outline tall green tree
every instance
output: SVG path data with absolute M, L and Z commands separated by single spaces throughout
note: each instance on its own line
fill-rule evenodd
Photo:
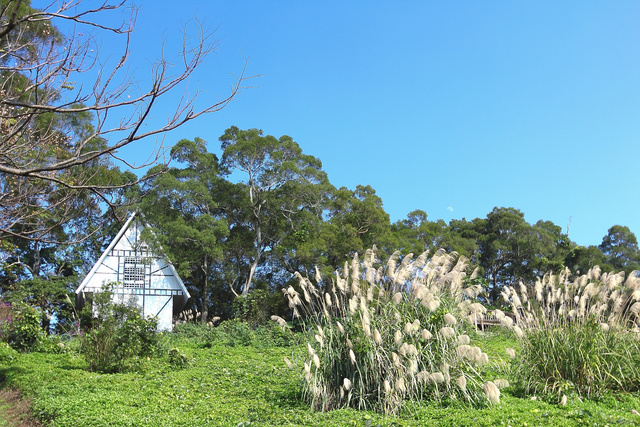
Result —
M 541 276 L 550 271 L 557 273 L 564 269 L 567 258 L 571 251 L 572 246 L 569 237 L 562 230 L 562 228 L 549 221 L 539 220 L 532 228 L 530 251 L 528 263 L 531 267 L 530 275 L 527 279 L 532 280 L 534 276 Z
M 605 272 L 613 270 L 613 267 L 607 263 L 607 259 L 598 246 L 592 245 L 586 247 L 577 245 L 572 243 L 571 247 L 566 257 L 565 264 L 575 275 L 585 274 L 593 267 L 598 266 Z
M 480 238 L 480 263 L 490 284 L 489 299 L 493 302 L 497 302 L 503 285 L 512 285 L 521 280 L 527 283 L 533 282 L 536 276 L 542 275 L 548 271 L 558 271 L 564 268 L 564 263 L 570 252 L 571 246 L 570 241 L 567 236 L 563 234 L 561 228 L 549 221 L 539 221 L 533 226 L 525 221 L 523 212 L 514 208 L 499 208 L 495 207 L 487 216 L 484 229 Z
M 257 129 L 241 130 L 233 125 L 220 138 L 223 153 L 221 163 L 224 173 L 231 178 L 238 177 L 237 188 L 238 197 L 231 201 L 233 209 L 242 214 L 237 223 L 231 224 L 232 228 L 239 227 L 244 241 L 250 234 L 252 242 L 251 252 L 246 253 L 247 274 L 242 284 L 239 294 L 246 296 L 252 287 L 257 270 L 271 257 L 277 247 L 291 234 L 301 232 L 310 215 L 321 216 L 326 202 L 326 197 L 330 184 L 319 159 L 303 153 L 299 145 L 290 137 L 285 135 L 278 138 L 268 135 Z
M 614 225 L 608 231 L 599 247 L 605 256 L 608 264 L 612 266 L 614 270 L 620 271 L 623 270 L 628 273 L 634 270 L 640 270 L 640 252 L 638 248 L 638 242 L 634 233 L 626 226 Z
M 435 222 L 428 221 L 427 213 L 421 210 L 414 210 L 408 214 L 406 219 L 400 220 L 392 225 L 392 233 L 396 235 L 399 249 L 416 254 L 420 254 L 424 252 L 428 252 L 432 254 L 441 247 L 448 230 L 447 224 L 442 219 Z
M 212 301 L 212 291 L 221 292 L 212 287 L 213 270 L 223 255 L 222 242 L 228 235 L 227 221 L 219 215 L 217 192 L 221 180 L 217 156 L 207 151 L 206 142 L 198 137 L 192 141 L 184 139 L 179 141 L 171 151 L 171 156 L 185 167 L 172 167 L 163 174 L 154 176 L 143 186 L 146 194 L 141 203 L 141 209 L 145 218 L 158 232 L 153 236 L 147 235 L 148 239 L 156 239 L 172 262 L 176 265 L 178 272 L 198 301 L 202 322 L 207 322 Z M 156 172 L 151 170 L 152 175 Z
M 477 218 L 471 221 L 463 219 L 452 219 L 449 224 L 448 229 L 441 243 L 441 247 L 449 251 L 454 251 L 466 257 L 475 265 L 479 264 L 480 250 L 480 241 L 482 234 L 485 230 L 486 224 L 486 219 Z
M 341 267 L 344 262 L 352 258 L 355 253 L 362 255 L 368 249 L 375 245 L 384 253 L 391 254 L 396 248 L 396 241 L 391 229 L 389 214 L 384 209 L 382 200 L 371 186 L 358 185 L 354 191 L 343 186 L 334 192 L 331 202 L 326 230 L 327 254 L 328 261 L 333 268 Z

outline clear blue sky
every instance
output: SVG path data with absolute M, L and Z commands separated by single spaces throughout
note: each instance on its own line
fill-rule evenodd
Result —
M 640 238 L 640 1 L 452 1 L 190 1 L 142 0 L 132 46 L 131 70 L 143 88 L 149 67 L 158 54 L 163 34 L 170 52 L 180 41 L 180 28 L 196 16 L 213 30 L 220 46 L 191 81 L 201 89 L 200 103 L 225 94 L 248 58 L 247 75 L 261 75 L 247 83 L 255 87 L 245 90 L 224 110 L 197 121 L 168 136 L 166 143 L 198 136 L 208 141 L 210 150 L 219 154 L 218 137 L 230 126 L 261 129 L 267 134 L 292 136 L 306 153 L 320 158 L 332 184 L 353 189 L 359 184 L 372 185 L 394 222 L 416 208 L 426 211 L 430 220 L 485 217 L 495 206 L 514 207 L 524 212 L 526 221 L 549 220 L 565 229 L 571 217 L 570 239 L 582 245 L 599 244 L 611 225 L 626 225 Z M 102 46 L 102 56 L 115 47 L 109 44 Z

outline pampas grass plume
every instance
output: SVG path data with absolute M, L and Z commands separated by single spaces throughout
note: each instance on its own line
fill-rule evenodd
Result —
M 284 356 L 284 361 L 286 365 L 289 369 L 293 368 L 293 365 L 289 358 L 285 357 Z
M 457 337 L 457 340 L 459 344 L 470 344 L 470 338 L 468 335 L 464 334 Z
M 394 294 L 392 300 L 394 305 L 398 305 L 402 299 L 402 293 L 400 292 L 398 292 Z
M 522 330 L 519 326 L 515 325 L 513 326 L 513 330 L 515 334 L 519 339 L 523 338 L 524 334 Z
M 439 372 L 435 372 L 431 374 L 431 380 L 435 383 L 442 383 L 445 381 L 445 377 L 443 373 Z
M 412 327 L 412 323 L 406 322 L 404 328 L 404 333 L 408 335 L 411 334 L 413 328 Z
M 398 330 L 397 330 L 394 335 L 394 340 L 395 344 L 399 347 L 402 343 L 402 332 Z
M 494 383 L 498 388 L 499 389 L 503 389 L 510 386 L 508 380 L 504 379 L 496 379 L 492 381 L 494 382 Z
M 373 335 L 374 341 L 377 345 L 381 345 L 382 343 L 382 338 L 380 333 L 378 329 L 376 328 L 374 331 Z
M 455 333 L 454 329 L 449 326 L 445 326 L 447 327 L 443 327 L 439 330 L 439 334 L 445 339 L 449 339 L 455 337 Z
M 463 374 L 461 376 L 457 378 L 456 383 L 462 390 L 464 390 L 466 389 L 467 381 Z
M 426 371 L 420 371 L 416 376 L 417 380 L 421 383 L 426 383 L 430 378 L 430 374 Z
M 392 359 L 394 366 L 399 367 L 400 365 L 400 360 L 398 354 L 394 352 L 391 353 Z
M 396 388 L 402 393 L 403 393 L 407 390 L 406 389 L 404 378 L 398 378 L 396 382 Z
M 496 404 L 499 403 L 500 399 L 500 392 L 497 386 L 491 381 L 487 381 L 483 386 L 483 390 L 489 402 Z

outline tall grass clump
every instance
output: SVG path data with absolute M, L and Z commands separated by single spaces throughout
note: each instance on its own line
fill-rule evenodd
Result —
M 559 275 L 547 274 L 531 286 L 505 287 L 502 297 L 510 303 L 516 318 L 513 328 L 521 343 L 521 355 L 514 364 L 516 377 L 527 393 L 562 393 L 569 390 L 574 391 L 585 397 L 599 396 L 606 391 L 640 391 L 640 344 L 637 325 L 640 311 L 640 279 L 635 271 L 625 279 L 624 273 L 601 273 L 599 267 L 594 267 L 586 274 L 572 280 L 568 269 Z
M 375 410 L 396 414 L 407 401 L 431 400 L 436 401 L 455 401 L 473 404 L 498 401 L 500 393 L 493 381 L 483 382 L 481 372 L 489 357 L 478 347 L 472 345 L 470 337 L 463 332 L 470 326 L 467 321 L 483 314 L 485 310 L 475 299 L 481 288 L 476 285 L 464 288 L 468 267 L 467 259 L 440 251 L 430 259 L 424 254 L 415 259 L 410 255 L 401 260 L 394 254 L 385 267 L 377 267 L 374 250 L 369 250 L 361 263 L 357 256 L 330 280 L 323 279 L 317 271 L 314 282 L 298 273 L 299 291 L 292 286 L 283 290 L 295 317 L 301 319 L 307 333 L 304 353 L 303 396 L 314 409 L 323 411 L 346 407 Z M 274 319 L 284 326 L 284 321 L 274 315 Z

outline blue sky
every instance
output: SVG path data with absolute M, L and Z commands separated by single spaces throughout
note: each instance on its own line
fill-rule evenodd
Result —
M 182 1 L 141 0 L 129 69 L 144 89 L 150 66 L 157 57 L 163 36 L 166 41 L 165 53 L 179 47 L 182 26 L 197 18 L 214 33 L 220 45 L 190 82 L 200 90 L 199 104 L 225 95 L 247 59 L 247 75 L 258 75 L 230 106 L 167 135 L 166 143 L 198 136 L 208 141 L 210 151 L 220 153 L 218 139 L 227 127 L 260 128 L 267 134 L 292 136 L 305 152 L 320 158 L 333 185 L 354 189 L 357 184 L 372 185 L 394 222 L 416 208 L 426 211 L 430 220 L 485 217 L 495 206 L 514 207 L 524 212 L 526 221 L 549 220 L 566 229 L 571 217 L 570 239 L 582 245 L 599 244 L 611 225 L 626 225 L 640 238 L 640 168 L 640 3 L 633 1 L 544 1 L 518 2 L 496 1 L 387 1 Z M 117 44 L 104 42 L 99 55 L 118 57 Z M 154 113 L 161 118 L 170 110 L 172 97 Z M 136 149 L 123 153 L 133 162 L 143 157 Z

